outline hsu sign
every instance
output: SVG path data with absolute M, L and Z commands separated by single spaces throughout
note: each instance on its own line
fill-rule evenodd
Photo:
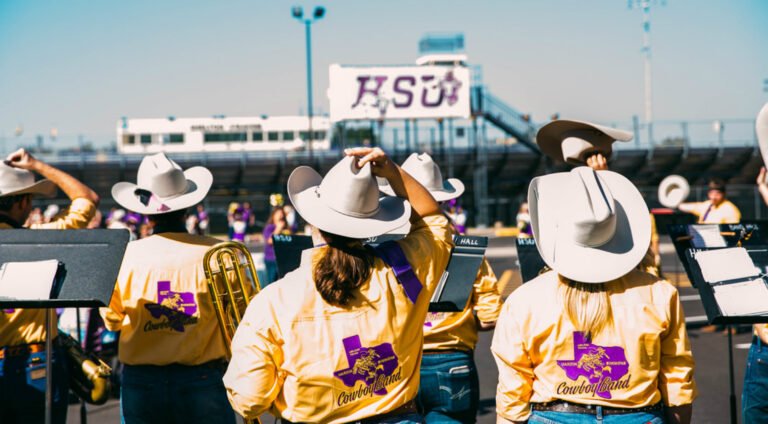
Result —
M 329 70 L 330 84 L 328 92 L 330 103 L 330 116 L 332 121 L 363 119 L 377 119 L 454 118 L 468 118 L 470 114 L 470 74 L 467 68 L 459 66 L 350 67 L 337 65 L 331 65 Z

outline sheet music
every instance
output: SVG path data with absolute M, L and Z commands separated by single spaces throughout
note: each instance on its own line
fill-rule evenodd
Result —
M 55 279 L 58 267 L 58 260 L 43 260 L 45 261 L 23 262 L 9 262 L 5 263 L 0 266 L 0 299 L 9 300 L 49 300 Z
M 709 283 L 714 283 L 757 276 L 760 272 L 753 262 L 745 248 L 737 247 L 739 248 L 731 248 L 702 251 L 696 253 L 695 258 L 701 270 L 704 280 Z
M 732 316 L 759 315 L 768 314 L 768 289 L 761 277 L 747 282 L 722 285 L 713 287 L 714 294 L 718 305 L 724 316 Z
M 706 225 L 693 225 L 689 226 L 689 234 L 692 238 L 691 243 L 694 248 L 716 248 L 727 247 L 727 244 L 720 232 L 719 226 L 714 224 L 710 224 Z

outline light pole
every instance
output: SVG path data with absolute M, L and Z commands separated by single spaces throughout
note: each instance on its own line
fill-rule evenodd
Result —
M 315 7 L 311 16 L 305 18 L 302 6 L 294 6 L 292 9 L 292 16 L 300 22 L 302 22 L 305 26 L 306 54 L 307 82 L 307 110 L 309 125 L 308 138 L 309 154 L 310 162 L 313 162 L 313 143 L 314 137 L 312 121 L 313 119 L 313 99 L 312 76 L 311 43 L 311 24 L 323 18 L 325 14 L 325 8 L 321 6 Z
M 651 5 L 657 0 L 628 0 L 628 6 L 630 9 L 637 8 L 641 9 L 643 14 L 643 47 L 642 49 L 644 61 L 644 104 L 645 120 L 648 132 L 649 145 L 653 145 L 653 118 L 652 95 L 652 80 L 651 57 L 651 51 L 650 32 L 651 28 L 650 17 L 650 11 Z M 662 5 L 666 4 L 666 0 L 661 0 Z

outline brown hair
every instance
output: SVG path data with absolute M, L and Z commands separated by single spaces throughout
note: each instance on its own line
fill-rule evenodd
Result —
M 275 206 L 270 213 L 269 220 L 268 218 L 267 225 L 271 224 L 275 224 L 275 216 L 279 210 L 280 211 L 283 212 L 283 221 L 287 221 L 286 215 L 285 211 L 282 206 Z
M 558 274 L 560 300 L 564 307 L 565 312 L 568 318 L 577 331 L 584 332 L 586 337 L 590 339 L 608 326 L 612 324 L 612 313 L 609 294 L 607 288 L 607 283 L 588 283 L 576 282 Z
M 355 297 L 354 293 L 358 287 L 367 281 L 371 275 L 374 264 L 374 255 L 358 240 L 327 233 L 321 230 L 322 235 L 328 243 L 315 258 L 314 262 L 313 273 L 316 289 L 324 300 L 330 304 L 340 306 L 347 306 Z

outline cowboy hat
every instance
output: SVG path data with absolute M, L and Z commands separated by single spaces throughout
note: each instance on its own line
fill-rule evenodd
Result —
M 410 217 L 410 204 L 404 199 L 397 197 L 386 197 L 379 199 L 379 191 L 369 163 L 358 169 L 356 158 L 348 156 L 332 167 L 323 178 L 312 168 L 305 166 L 297 167 L 289 177 L 287 187 L 289 197 L 296 210 L 307 222 L 323 231 L 345 237 L 360 239 L 382 235 L 406 224 Z
M 690 186 L 687 180 L 683 177 L 679 175 L 670 175 L 662 180 L 658 189 L 658 201 L 665 207 L 673 209 L 677 208 L 680 204 L 686 200 L 690 192 Z
M 409 174 L 426 188 L 437 202 L 442 202 L 457 198 L 462 195 L 465 189 L 464 184 L 459 180 L 455 178 L 443 179 L 439 166 L 433 160 L 429 154 L 425 153 L 419 154 L 413 152 L 403 163 L 401 168 Z M 395 196 L 394 192 L 386 180 L 378 178 L 380 191 L 390 196 Z
M 760 150 L 762 155 L 764 166 L 768 166 L 768 103 L 766 103 L 759 112 L 756 121 L 756 133 Z
M 611 281 L 626 274 L 638 265 L 649 247 L 651 233 L 649 212 L 641 194 L 631 182 L 620 174 L 610 171 L 595 171 L 588 167 L 581 166 L 567 172 L 556 173 L 534 178 L 529 186 L 528 197 L 532 229 L 539 253 L 546 264 L 561 275 L 574 281 L 586 283 L 598 283 Z
M 555 120 L 540 128 L 536 136 L 536 142 L 544 154 L 558 162 L 565 162 L 576 165 L 583 165 L 589 153 L 597 152 L 602 153 L 608 159 L 611 155 L 613 142 L 618 140 L 627 142 L 633 139 L 632 133 L 617 129 L 578 120 Z
M 212 186 L 213 178 L 211 173 L 208 169 L 199 166 L 190 168 L 185 171 L 176 163 L 163 153 L 143 157 L 137 173 L 137 183 L 119 182 L 112 187 L 112 196 L 117 203 L 128 210 L 142 214 L 151 215 L 167 213 L 188 208 L 202 201 Z
M 0 162 L 0 197 L 27 194 L 38 194 L 47 197 L 54 197 L 57 190 L 56 184 L 46 179 L 35 182 L 35 177 L 33 173 L 29 171 L 11 166 L 3 162 Z

